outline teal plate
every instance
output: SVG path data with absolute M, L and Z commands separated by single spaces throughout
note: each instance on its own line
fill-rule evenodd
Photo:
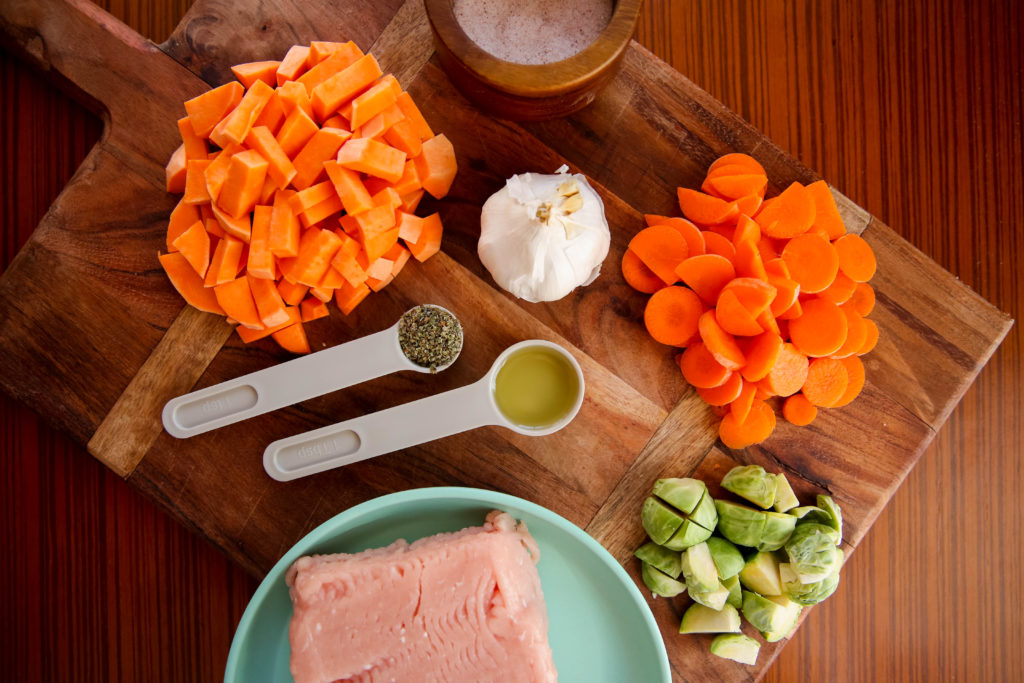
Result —
M 226 682 L 290 681 L 288 629 L 292 608 L 284 577 L 287 568 L 301 555 L 343 552 L 350 553 L 387 545 L 400 538 L 410 541 L 430 535 L 480 525 L 488 512 L 498 508 L 525 522 L 542 551 L 538 566 L 549 617 L 549 640 L 560 681 L 588 683 L 634 681 L 669 683 L 671 676 L 666 650 L 653 616 L 632 579 L 600 544 L 568 520 L 538 505 L 510 495 L 480 489 L 441 487 L 410 490 L 380 497 L 354 507 L 330 519 L 304 537 L 282 557 L 259 586 L 240 621 L 228 657 L 225 676 Z

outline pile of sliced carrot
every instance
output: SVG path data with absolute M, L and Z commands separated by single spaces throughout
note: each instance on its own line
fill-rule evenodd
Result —
M 370 294 L 388 285 L 412 257 L 423 262 L 439 250 L 443 229 L 438 213 L 419 218 L 414 213 L 425 191 L 440 199 L 448 193 L 457 169 L 453 146 L 443 134 L 435 135 L 412 99 L 392 75 L 384 75 L 374 57 L 363 53 L 354 43 L 315 42 L 308 46 L 293 46 L 282 60 L 243 64 L 231 68 L 237 79 L 185 102 L 186 116 L 177 121 L 183 144 L 174 152 L 166 168 L 167 191 L 184 195 L 171 214 L 166 238 L 168 253 L 158 256 L 173 285 L 188 303 L 201 310 L 226 315 L 245 343 L 269 336 L 289 352 L 310 352 L 303 323 L 328 315 L 331 298 L 346 316 Z
M 718 435 L 729 448 L 743 448 L 767 439 L 777 423 L 770 399 L 782 397 L 781 414 L 794 425 L 808 425 L 815 419 L 818 409 L 845 406 L 860 393 L 866 378 L 861 356 L 875 348 L 879 329 L 867 317 L 876 301 L 869 281 L 876 269 L 875 253 L 862 237 L 847 233 L 829 188 L 822 180 L 806 186 L 795 182 L 774 198 L 764 199 L 769 178 L 758 161 L 745 154 L 728 154 L 713 162 L 699 191 L 679 187 L 678 200 L 684 218 L 647 215 L 647 226 L 632 239 L 622 261 L 623 277 L 632 288 L 650 295 L 643 317 L 647 330 L 659 343 L 686 348 L 677 359 L 684 377 L 707 403 L 724 411 Z

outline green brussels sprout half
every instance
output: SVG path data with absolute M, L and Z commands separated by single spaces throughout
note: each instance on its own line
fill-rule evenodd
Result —
M 798 519 L 790 515 L 767 511 L 765 514 L 765 526 L 760 542 L 756 547 L 760 551 L 773 551 L 781 549 L 785 544 L 795 529 Z
M 682 572 L 688 587 L 696 592 L 705 593 L 717 590 L 720 586 L 717 570 L 706 543 L 701 542 L 686 549 L 682 556 L 681 562 Z
M 755 665 L 761 644 L 744 634 L 722 634 L 716 636 L 712 641 L 710 647 L 711 654 L 743 664 L 750 665 Z
M 710 494 L 706 493 L 702 498 L 694 510 L 691 515 L 691 520 L 710 531 L 714 531 L 718 522 L 718 515 L 714 500 Z
M 803 584 L 786 563 L 780 567 L 780 574 L 783 578 L 783 590 L 786 596 L 796 603 L 805 606 L 817 604 L 829 597 L 838 587 L 841 573 L 837 570 L 818 582 L 807 584 Z M 786 566 L 786 570 L 781 569 Z
M 832 521 L 831 516 L 824 510 L 816 506 L 803 506 L 791 509 L 788 513 L 798 519 L 798 523 L 809 522 L 831 525 Z
M 781 472 L 775 474 L 777 482 L 775 501 L 773 507 L 776 512 L 784 513 L 798 506 L 799 502 L 792 489 L 785 475 Z
M 739 633 L 741 628 L 740 616 L 736 608 L 727 604 L 720 610 L 714 610 L 698 603 L 693 603 L 682 616 L 679 632 L 683 634 L 696 633 Z
M 737 575 L 742 569 L 745 563 L 742 555 L 735 545 L 726 539 L 712 536 L 706 540 L 710 552 L 717 569 L 720 580 Z
M 681 560 L 680 553 L 649 541 L 634 552 L 634 556 L 642 561 L 651 565 L 676 580 L 681 572 Z
M 664 545 L 681 526 L 685 520 L 675 511 L 653 496 L 647 498 L 642 506 L 641 519 L 643 527 L 652 540 L 659 545 Z
M 782 586 L 779 573 L 779 563 L 773 554 L 768 552 L 759 552 L 748 560 L 739 574 L 740 581 L 743 586 L 764 596 L 782 595 Z
M 683 550 L 691 545 L 701 542 L 711 535 L 717 522 L 717 513 L 708 495 L 706 487 L 701 480 L 687 478 L 664 478 L 656 481 L 651 495 L 645 500 L 641 513 L 643 528 L 654 542 L 673 550 Z M 703 502 L 705 498 L 709 498 L 708 504 Z
M 779 606 L 783 611 L 785 615 L 778 620 L 784 624 L 779 631 L 768 631 L 761 633 L 767 642 L 775 642 L 784 638 L 788 638 L 795 630 L 802 610 L 802 606 L 792 601 L 785 596 L 772 596 L 766 598 Z
M 696 592 L 692 588 L 688 588 L 688 594 L 695 602 L 716 610 L 721 610 L 727 604 L 730 593 L 729 589 L 720 582 L 718 588 L 709 592 Z
M 750 547 L 755 547 L 759 544 L 764 531 L 766 520 L 764 512 L 738 504 L 720 500 L 714 500 L 718 516 L 718 525 L 717 530 L 727 539 L 735 544 Z
M 729 596 L 726 603 L 738 609 L 742 604 L 742 599 L 741 586 L 738 574 L 727 579 L 721 580 L 723 586 L 725 586 L 729 591 Z
M 763 633 L 771 633 L 788 632 L 792 625 L 793 616 L 792 611 L 765 597 L 750 591 L 743 591 L 742 613 L 744 618 L 756 629 Z
M 671 538 L 665 542 L 665 547 L 678 551 L 682 551 L 694 545 L 702 542 L 711 536 L 711 531 L 696 523 L 691 519 L 687 519 Z
M 706 487 L 703 481 L 691 478 L 663 478 L 657 480 L 653 487 L 653 495 L 661 499 L 667 503 L 687 514 L 692 514 L 706 491 Z
M 784 546 L 790 561 L 791 567 L 802 583 L 813 583 L 825 578 L 840 566 L 843 557 L 836 547 L 839 537 L 838 532 L 831 527 L 809 521 L 798 525 Z
M 722 479 L 721 487 L 765 509 L 772 507 L 775 502 L 777 486 L 777 480 L 775 476 L 766 472 L 763 467 L 755 465 L 733 467 Z
M 829 518 L 828 524 L 838 532 L 841 540 L 842 534 L 842 514 L 839 506 L 830 496 L 818 494 L 817 499 L 817 506 L 826 512 Z
M 644 583 L 655 595 L 666 597 L 673 597 L 682 593 L 686 590 L 686 585 L 668 575 L 646 562 L 643 562 L 641 570 L 641 576 Z

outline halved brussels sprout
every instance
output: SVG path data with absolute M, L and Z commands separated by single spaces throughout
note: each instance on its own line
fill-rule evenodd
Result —
M 792 569 L 802 583 L 814 583 L 825 578 L 840 566 L 843 557 L 836 547 L 839 537 L 838 532 L 831 527 L 811 522 L 799 523 L 785 545 Z
M 713 506 L 704 483 L 700 480 L 688 478 L 665 478 L 656 481 L 651 495 L 645 500 L 641 513 L 642 525 L 652 540 L 673 550 L 682 550 L 709 537 L 717 524 L 717 513 L 713 508 L 708 515 L 708 508 Z M 705 497 L 710 499 L 705 505 L 702 501 Z
M 756 546 L 759 551 L 773 551 L 781 549 L 785 544 L 796 527 L 797 519 L 790 515 L 768 511 L 763 513 L 765 517 L 765 526 L 760 543 Z
M 641 511 L 641 519 L 643 527 L 652 540 L 659 545 L 664 545 L 681 526 L 685 520 L 679 513 L 668 506 L 654 496 L 646 498 Z
M 737 575 L 743 567 L 745 563 L 742 555 L 735 545 L 726 539 L 713 536 L 705 540 L 717 569 L 719 578 L 724 579 Z
M 827 513 L 829 517 L 829 525 L 838 532 L 841 540 L 842 534 L 842 514 L 839 506 L 830 496 L 818 494 L 817 499 L 817 506 Z
M 706 487 L 703 481 L 691 478 L 663 478 L 657 480 L 653 487 L 652 494 L 669 504 L 687 514 L 692 514 L 706 491 Z
M 686 590 L 686 585 L 668 575 L 646 562 L 643 562 L 641 570 L 641 576 L 644 583 L 654 594 L 665 597 L 673 597 L 680 594 Z
M 729 589 L 719 582 L 718 588 L 709 592 L 696 592 L 692 588 L 688 588 L 688 594 L 695 602 L 716 610 L 721 610 L 727 604 L 730 593 Z
M 729 596 L 727 599 L 727 603 L 738 609 L 742 603 L 742 591 L 738 574 L 727 579 L 721 579 L 721 584 L 729 590 Z
M 802 506 L 791 509 L 787 512 L 798 519 L 798 523 L 807 522 L 813 522 L 827 525 L 831 525 L 831 517 L 826 511 L 816 506 Z
M 711 536 L 711 531 L 698 524 L 697 525 L 692 518 L 684 521 L 682 525 L 671 538 L 665 542 L 665 546 L 670 549 L 678 551 L 682 551 L 694 545 L 702 542 Z
M 680 553 L 649 541 L 634 552 L 634 556 L 642 561 L 651 565 L 676 580 L 681 572 L 681 558 Z
M 720 586 L 717 570 L 706 543 L 701 542 L 686 549 L 682 556 L 681 561 L 682 572 L 688 587 L 697 593 L 706 593 L 717 590 Z
M 775 501 L 773 507 L 776 512 L 784 513 L 798 506 L 799 502 L 792 489 L 785 475 L 781 472 L 775 474 L 777 482 Z
M 777 480 L 775 476 L 766 472 L 763 467 L 755 465 L 733 467 L 722 479 L 721 486 L 726 489 L 765 509 L 772 507 L 776 499 Z
M 749 559 L 739 574 L 740 581 L 743 586 L 764 596 L 782 595 L 782 586 L 779 571 L 779 563 L 773 554 L 768 552 L 759 552 Z
M 744 634 L 721 634 L 714 638 L 710 646 L 710 651 L 713 655 L 748 665 L 755 665 L 761 644 Z
M 792 601 L 785 596 L 772 596 L 767 599 L 778 605 L 785 614 L 785 617 L 780 617 L 780 621 L 784 624 L 780 630 L 776 631 L 768 631 L 761 633 L 767 642 L 775 642 L 784 638 L 788 638 L 792 634 L 795 629 L 802 610 L 802 606 Z
M 743 591 L 742 615 L 753 627 L 763 633 L 773 633 L 788 632 L 792 627 L 795 617 L 791 610 L 756 593 L 749 591 Z
M 746 506 L 721 500 L 714 500 L 719 519 L 717 530 L 727 539 L 735 544 L 750 547 L 755 547 L 759 544 L 764 531 L 765 523 L 765 516 L 763 511 L 750 508 Z
M 794 602 L 801 605 L 808 606 L 820 603 L 834 593 L 839 584 L 840 576 L 838 569 L 823 579 L 813 583 L 805 584 L 801 583 L 798 577 L 789 564 L 780 564 L 780 576 L 782 580 L 784 594 Z
M 736 633 L 740 632 L 741 625 L 739 613 L 735 607 L 727 604 L 720 610 L 714 610 L 698 603 L 693 603 L 682 616 L 679 632 L 683 634 L 694 633 Z

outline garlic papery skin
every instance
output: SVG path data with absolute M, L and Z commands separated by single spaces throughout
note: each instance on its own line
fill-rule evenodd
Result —
M 504 187 L 489 198 L 482 208 L 478 256 L 497 284 L 519 298 L 536 303 L 561 299 L 580 286 L 589 284 L 596 279 L 610 246 L 610 232 L 601 198 L 582 174 L 568 174 L 563 166 L 555 175 L 524 173 L 509 178 Z

